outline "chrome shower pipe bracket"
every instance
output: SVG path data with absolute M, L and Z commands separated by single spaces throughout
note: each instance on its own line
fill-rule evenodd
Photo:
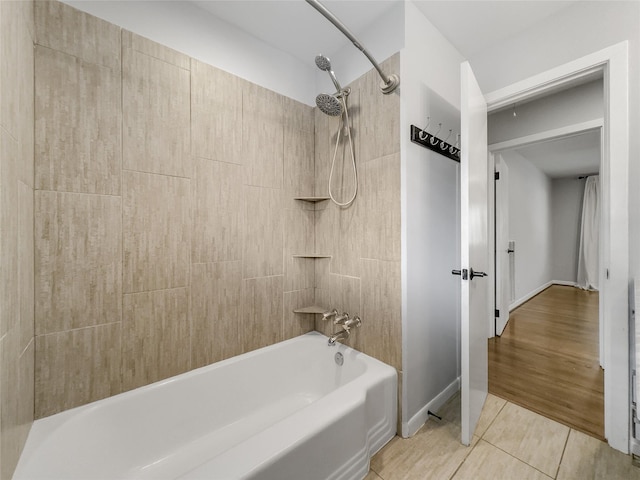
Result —
M 350 87 L 346 87 L 335 93 L 335 94 L 337 98 L 348 97 L 351 92 L 351 88 Z
M 390 94 L 399 86 L 400 82 L 398 75 L 392 74 L 388 77 L 386 83 L 384 80 L 380 83 L 380 87 L 383 94 Z

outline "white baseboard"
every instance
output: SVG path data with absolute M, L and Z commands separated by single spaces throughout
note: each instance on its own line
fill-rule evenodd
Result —
M 423 407 L 409 420 L 407 424 L 403 423 L 402 426 L 402 438 L 408 438 L 412 436 L 425 424 L 429 417 L 428 412 L 431 411 L 436 411 L 452 396 L 460 389 L 460 377 L 458 377 L 431 401 Z
M 550 281 L 535 289 L 509 305 L 509 310 L 511 311 L 529 300 L 553 284 L 553 281 Z
M 511 311 L 529 300 L 544 290 L 552 285 L 576 286 L 578 284 L 576 282 L 568 281 L 556 280 L 552 280 L 535 289 L 509 305 L 509 311 Z

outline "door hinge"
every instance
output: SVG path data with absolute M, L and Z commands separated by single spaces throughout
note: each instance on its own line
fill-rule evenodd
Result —
M 496 179 L 494 180 L 499 180 L 500 178 L 500 172 L 497 172 L 496 170 L 495 174 L 494 178 Z
M 495 309 L 495 317 L 499 318 L 500 317 L 500 313 L 499 309 Z

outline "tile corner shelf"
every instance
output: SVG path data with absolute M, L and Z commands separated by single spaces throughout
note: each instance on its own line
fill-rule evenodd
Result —
M 319 314 L 323 313 L 327 310 L 319 306 L 312 306 L 295 309 L 293 311 L 294 313 L 299 314 Z
M 298 200 L 315 203 L 316 202 L 320 202 L 326 200 L 327 200 L 331 197 L 323 196 L 317 196 L 319 197 L 313 196 L 308 196 L 310 197 L 303 196 L 299 196 L 301 197 L 294 197 L 294 200 Z
M 317 254 L 295 254 L 294 253 L 293 258 L 331 258 L 331 255 Z

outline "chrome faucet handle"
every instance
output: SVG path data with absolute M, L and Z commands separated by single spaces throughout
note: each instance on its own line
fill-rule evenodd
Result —
M 344 325 L 349 319 L 349 314 L 345 312 L 344 312 L 340 315 L 336 316 L 336 318 L 334 320 L 334 324 L 337 325 Z
M 323 320 L 328 320 L 333 317 L 335 317 L 338 313 L 338 311 L 334 308 L 333 310 L 324 312 L 322 315 L 323 315 Z
M 362 322 L 359 316 L 358 317 L 357 315 L 352 318 L 348 319 L 344 324 L 345 329 L 346 328 L 350 328 L 355 327 L 357 328 L 361 326 Z

